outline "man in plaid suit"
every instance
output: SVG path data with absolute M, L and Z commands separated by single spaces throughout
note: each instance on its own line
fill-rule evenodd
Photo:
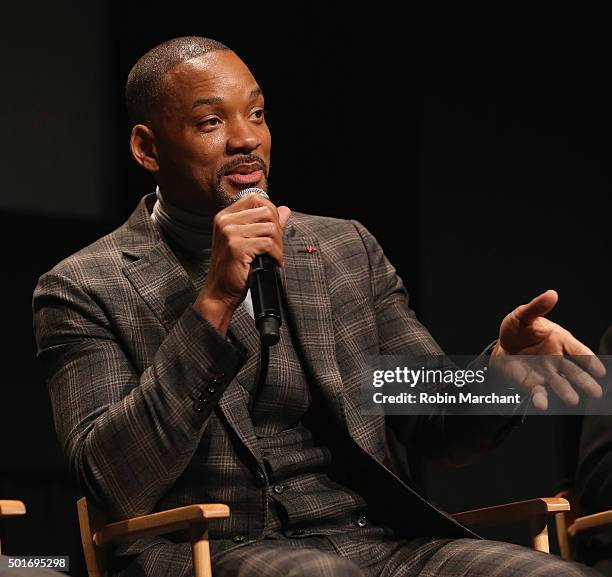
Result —
M 216 576 L 299 576 L 594 575 L 589 569 L 514 545 L 482 540 L 424 499 L 396 469 L 386 441 L 390 430 L 406 447 L 461 462 L 497 443 L 507 431 L 509 423 L 485 418 L 470 428 L 454 420 L 366 416 L 360 408 L 359 388 L 366 354 L 440 354 L 440 349 L 410 309 L 404 287 L 373 236 L 357 222 L 297 214 L 253 194 L 232 203 L 239 191 L 252 185 L 266 190 L 271 142 L 263 111 L 263 94 L 246 66 L 231 50 L 213 40 L 191 37 L 172 40 L 149 51 L 131 70 L 126 92 L 133 125 L 131 146 L 135 161 L 156 176 L 158 194 L 145 196 L 126 224 L 59 264 L 40 278 L 33 302 L 38 350 L 51 395 L 57 432 L 68 462 L 85 495 L 117 519 L 196 502 L 229 503 L 232 517 L 212 524 L 210 532 L 213 569 Z M 492 353 L 591 353 L 565 330 L 542 317 L 557 301 L 551 290 L 506 316 Z M 254 255 L 268 253 L 279 264 L 284 313 L 280 342 L 271 350 L 266 384 L 256 387 L 259 345 L 250 310 L 246 282 Z M 113 557 L 115 575 L 189 575 L 193 572 L 188 542 L 178 534 L 118 546 Z M 545 406 L 546 393 L 542 386 L 534 402 Z M 594 395 L 594 382 L 583 386 Z M 566 395 L 577 395 L 567 382 Z

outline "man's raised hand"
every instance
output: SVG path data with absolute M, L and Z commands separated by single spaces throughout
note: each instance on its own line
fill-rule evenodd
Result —
M 213 221 L 213 228 L 211 260 L 206 281 L 196 300 L 194 306 L 220 333 L 225 334 L 233 313 L 246 296 L 251 263 L 256 255 L 267 254 L 273 258 L 278 266 L 283 266 L 283 229 L 289 219 L 291 212 L 287 206 L 276 207 L 261 195 L 250 194 L 217 213 Z
M 529 363 L 518 363 L 509 359 L 496 363 L 498 367 L 505 363 L 504 372 L 512 378 L 513 383 L 531 391 L 533 405 L 540 410 L 546 410 L 548 406 L 548 396 L 547 387 L 552 388 L 559 397 L 568 405 L 576 405 L 579 401 L 578 389 L 591 398 L 602 398 L 602 389 L 595 379 L 603 377 L 606 373 L 605 367 L 589 348 L 574 337 L 569 331 L 544 317 L 554 308 L 559 298 L 555 290 L 549 290 L 536 297 L 528 303 L 517 307 L 503 319 L 500 327 L 499 340 L 492 354 L 493 356 L 508 355 L 540 355 L 548 357 Z

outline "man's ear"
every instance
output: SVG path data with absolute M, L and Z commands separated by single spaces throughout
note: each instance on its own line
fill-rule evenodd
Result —
M 136 124 L 132 129 L 130 141 L 131 152 L 137 163 L 141 165 L 146 170 L 150 172 L 155 173 L 159 171 L 159 167 L 157 150 L 154 133 L 148 126 L 141 124 Z

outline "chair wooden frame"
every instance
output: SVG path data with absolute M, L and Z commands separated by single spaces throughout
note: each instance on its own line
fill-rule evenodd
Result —
M 575 551 L 575 539 L 580 534 L 585 534 L 606 527 L 612 527 L 612 510 L 606 511 L 584 516 L 578 517 L 574 511 L 566 513 L 561 513 L 555 516 L 556 530 L 559 543 L 560 553 L 561 557 L 566 560 L 573 560 Z M 571 491 L 563 491 L 558 495 L 571 501 L 573 498 Z
M 105 577 L 106 559 L 106 550 L 109 545 L 122 541 L 148 536 L 158 535 L 187 528 L 190 533 L 194 572 L 194 577 L 212 577 L 208 533 L 208 524 L 210 520 L 226 518 L 230 515 L 229 506 L 221 504 L 195 504 L 107 524 L 104 515 L 83 497 L 77 503 L 82 544 L 89 577 Z
M 23 502 L 15 500 L 0 500 L 0 519 L 17 516 L 25 515 L 26 511 L 26 508 Z M 2 553 L 1 546 L 0 542 L 0 554 Z
M 157 535 L 181 529 L 190 529 L 194 571 L 194 577 L 212 577 L 208 532 L 208 524 L 210 520 L 226 518 L 230 515 L 229 506 L 221 504 L 196 504 L 106 524 L 104 515 L 83 497 L 77 503 L 82 543 L 89 577 L 105 577 L 106 551 L 108 545 L 145 536 Z M 548 552 L 547 516 L 569 510 L 569 502 L 563 498 L 541 498 L 467 511 L 452 515 L 457 521 L 474 528 L 518 521 L 527 521 L 529 527 L 534 548 L 540 551 Z
M 547 520 L 549 516 L 562 514 L 570 511 L 570 504 L 567 499 L 559 497 L 539 498 L 479 509 L 472 510 L 452 515 L 459 522 L 471 528 L 475 528 L 522 521 L 527 523 L 529 531 L 533 549 L 544 552 L 549 553 L 548 525 Z

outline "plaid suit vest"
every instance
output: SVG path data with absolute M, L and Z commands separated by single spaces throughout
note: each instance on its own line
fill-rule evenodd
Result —
M 340 532 L 364 523 L 367 504 L 357 492 L 332 479 L 329 472 L 342 465 L 334 460 L 334 453 L 321 437 L 321 416 L 312 402 L 311 392 L 297 352 L 286 315 L 281 326 L 281 337 L 278 344 L 270 348 L 269 363 L 265 385 L 256 390 L 257 371 L 260 363 L 260 342 L 254 324 L 245 307 L 240 306 L 230 324 L 230 335 L 248 350 L 248 359 L 236 377 L 248 394 L 248 411 L 266 470 L 267 482 L 264 534 L 279 531 L 299 534 L 305 530 L 326 533 Z M 203 284 L 207 270 L 207 262 L 197 263 L 182 256 L 181 260 L 198 290 Z M 230 493 L 240 494 L 240 489 L 232 490 L 233 484 L 241 485 L 245 482 L 239 475 L 224 488 Z M 217 478 L 221 475 L 207 471 L 204 478 Z

